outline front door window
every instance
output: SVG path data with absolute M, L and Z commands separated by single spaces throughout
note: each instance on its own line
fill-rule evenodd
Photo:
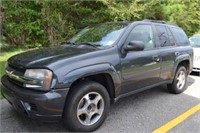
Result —
M 130 33 L 126 41 L 126 43 L 128 43 L 132 41 L 142 41 L 144 43 L 145 47 L 144 49 L 150 49 L 155 47 L 154 41 L 152 28 L 151 25 L 139 25 L 135 27 Z

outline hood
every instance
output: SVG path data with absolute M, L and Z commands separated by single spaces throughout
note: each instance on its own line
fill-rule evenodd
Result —
M 47 48 L 39 49 L 22 53 L 14 56 L 10 58 L 9 57 L 8 63 L 12 64 L 16 66 L 16 65 L 20 67 L 30 67 L 34 65 L 40 66 L 41 67 L 47 65 L 60 59 L 67 58 L 68 58 L 82 54 L 90 52 L 96 50 L 94 49 L 86 48 L 70 47 L 63 45 L 55 47 L 49 48 Z

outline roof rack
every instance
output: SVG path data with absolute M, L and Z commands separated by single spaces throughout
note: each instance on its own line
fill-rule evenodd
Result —
M 145 19 L 142 21 L 149 22 L 153 22 L 158 23 L 167 24 L 167 22 L 158 20 L 155 20 Z

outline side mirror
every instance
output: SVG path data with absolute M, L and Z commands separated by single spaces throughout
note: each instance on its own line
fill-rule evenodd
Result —
M 126 52 L 129 51 L 140 51 L 144 50 L 144 43 L 141 41 L 132 41 L 128 43 L 129 44 L 125 46 L 124 49 Z

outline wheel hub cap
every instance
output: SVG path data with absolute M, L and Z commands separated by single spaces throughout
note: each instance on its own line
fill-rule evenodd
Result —
M 87 109 L 88 112 L 94 112 L 96 108 L 96 105 L 94 104 L 90 104 Z
M 77 109 L 77 117 L 79 121 L 81 124 L 89 126 L 92 125 L 98 121 L 101 117 L 103 113 L 104 109 L 104 101 L 102 97 L 99 93 L 95 92 L 90 92 L 83 96 L 79 102 Z
M 185 84 L 185 80 L 186 76 L 184 71 L 180 71 L 177 77 L 177 87 L 178 89 L 182 89 L 183 88 Z

